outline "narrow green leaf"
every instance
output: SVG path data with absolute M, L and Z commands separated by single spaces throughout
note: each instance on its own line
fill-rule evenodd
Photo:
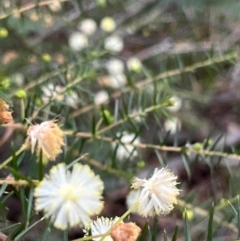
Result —
M 95 136 L 96 132 L 96 120 L 94 115 L 93 114 L 92 121 L 92 135 Z
M 0 232 L 4 232 L 11 229 L 18 227 L 20 223 L 17 223 L 10 225 L 6 227 L 1 228 L 0 231 Z
M 157 150 L 155 150 L 155 153 L 161 166 L 161 167 L 165 167 L 166 166 L 166 162 L 165 161 L 162 157 L 159 151 Z
M 6 188 L 8 185 L 9 184 L 6 183 L 2 184 L 2 186 L 0 190 L 0 197 L 1 197 L 6 189 Z
M 80 161 L 78 160 L 80 160 L 85 156 L 88 154 L 85 154 L 83 155 L 78 158 L 74 160 L 69 164 L 68 164 L 66 168 L 69 169 L 76 163 Z
M 130 112 L 132 108 L 132 105 L 134 101 L 134 92 L 130 92 L 128 103 L 128 112 Z
M 213 223 L 214 207 L 214 203 L 212 203 L 212 206 L 209 213 L 209 216 L 208 229 L 207 241 L 212 241 L 213 239 Z
M 10 98 L 1 90 L 0 91 L 0 98 L 4 100 L 8 105 L 12 106 L 13 104 Z
M 68 230 L 64 230 L 63 233 L 63 241 L 68 241 Z
M 28 181 L 30 184 L 33 184 L 32 179 L 29 178 L 25 176 L 21 173 L 10 167 L 5 167 L 5 169 L 9 170 L 14 176 L 16 179 L 20 179 Z
M 146 241 L 147 239 L 147 237 L 149 229 L 149 228 L 147 221 L 142 229 L 142 231 L 140 237 L 139 236 L 138 241 Z
M 216 146 L 223 136 L 224 135 L 220 135 L 214 142 L 211 146 L 209 150 L 211 151 L 215 149 Z
M 119 99 L 115 100 L 114 113 L 114 121 L 117 122 L 119 117 L 119 100 L 117 100 Z
M 165 229 L 163 233 L 164 237 L 164 241 L 168 241 L 166 230 Z
M 187 213 L 185 209 L 184 213 L 184 217 L 185 229 L 185 241 L 192 241 L 191 238 L 190 231 L 189 227 Z
M 238 213 L 234 206 L 232 205 L 230 201 L 228 201 L 228 202 L 232 209 L 235 215 L 238 216 Z
M 4 205 L 9 199 L 11 197 L 14 195 L 14 191 L 12 191 L 8 193 L 5 197 L 1 199 L 1 204 Z
M 31 107 L 31 99 L 33 98 L 29 97 L 31 98 L 27 98 L 27 104 L 25 108 L 24 114 L 25 118 L 29 116 L 31 116 L 31 109 L 30 111 Z M 24 119 L 22 121 L 23 123 L 27 123 L 25 122 L 28 120 Z
M 18 165 L 16 156 L 16 152 L 14 148 L 13 143 L 11 147 L 12 151 L 12 162 L 13 170 L 14 168 L 17 172 L 18 170 Z M 18 178 L 14 176 L 16 179 Z
M 66 154 L 64 158 L 63 162 L 67 164 L 70 162 L 71 162 L 71 157 L 73 156 L 73 152 L 76 150 L 80 150 L 79 149 L 78 147 L 81 141 L 81 139 L 77 138 L 76 138 L 73 143 L 72 142 L 70 146 L 69 147 L 67 152 L 66 150 Z
M 26 191 L 24 187 L 20 187 L 19 191 L 21 203 L 23 216 L 24 218 L 24 220 L 26 220 L 27 212 L 27 208 L 28 204 L 26 198 L 25 191 Z
M 174 231 L 174 235 L 173 236 L 172 241 L 177 241 L 178 232 L 179 228 L 180 227 L 176 226 Z
M 44 232 L 40 240 L 41 241 L 45 241 L 49 240 L 48 237 L 49 239 L 49 235 L 51 231 L 51 226 L 53 225 L 49 222 L 47 222 L 48 224 L 48 226 L 46 227 Z
M 166 145 L 167 142 L 169 138 L 171 133 L 169 132 L 171 131 L 168 131 L 160 143 L 160 145 Z
M 25 229 L 29 224 L 29 222 L 32 208 L 33 200 L 34 189 L 32 186 L 29 191 L 28 201 L 26 202 L 28 202 L 27 209 L 26 218 L 26 222 Z
M 183 155 L 182 153 L 182 158 L 184 166 L 188 176 L 189 179 L 191 175 L 191 173 L 189 163 L 189 161 L 188 156 L 184 153 Z
M 35 222 L 26 229 L 24 229 L 24 231 L 19 233 L 15 238 L 14 240 L 16 241 L 21 240 L 22 240 L 22 237 L 24 237 L 26 233 L 27 233 L 34 227 L 44 219 L 45 218 L 41 218 L 41 219 Z
M 9 239 L 12 240 L 16 240 L 14 238 L 23 231 L 25 227 L 24 228 L 24 223 L 16 225 L 19 227 L 17 228 L 12 232 L 11 233 Z
M 239 195 L 237 196 L 238 200 L 238 239 L 240 239 L 240 204 Z
M 158 217 L 155 217 L 154 219 L 154 223 L 152 228 L 151 231 L 151 241 L 156 241 L 157 240 L 157 236 L 158 222 Z
M 42 178 L 43 180 L 44 172 L 43 157 L 42 151 L 41 149 L 39 155 L 38 170 L 38 178 L 41 182 Z

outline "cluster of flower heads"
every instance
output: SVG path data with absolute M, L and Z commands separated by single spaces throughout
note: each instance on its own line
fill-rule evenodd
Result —
M 117 24 L 112 17 L 107 16 L 102 18 L 99 24 L 99 30 L 95 20 L 91 18 L 87 18 L 82 20 L 77 26 L 77 30 L 71 33 L 68 40 L 69 46 L 74 52 L 78 52 L 83 50 L 87 48 L 90 44 L 89 43 L 94 41 L 94 35 L 97 36 L 97 31 L 101 31 L 107 33 L 107 35 L 104 39 L 103 44 L 103 48 L 107 51 L 111 53 L 112 55 L 121 53 L 124 48 L 124 41 L 123 37 L 118 34 L 116 30 Z M 117 58 L 112 58 L 106 62 L 105 66 L 109 75 L 104 79 L 106 80 L 104 84 L 110 87 L 115 89 L 123 87 L 127 84 L 127 78 L 124 72 L 124 62 Z M 142 71 L 142 65 L 140 60 L 136 57 L 130 57 L 126 62 L 126 66 L 129 70 L 138 73 Z
M 120 218 L 119 217 L 111 218 L 101 217 L 96 220 L 90 223 L 90 224 L 87 228 L 83 230 L 85 232 L 85 236 L 87 236 L 91 232 L 94 241 L 100 241 L 102 237 L 102 235 L 106 235 L 105 236 L 104 240 L 107 241 L 136 241 L 141 231 L 141 229 L 134 223 L 130 222 L 126 223 L 122 222 Z
M 102 239 L 110 241 L 125 241 L 123 240 L 133 241 L 137 240 L 141 230 L 135 223 L 124 223 L 121 218 L 117 217 L 113 218 L 100 217 L 93 221 L 91 220 L 91 216 L 100 214 L 104 206 L 103 197 L 104 184 L 98 175 L 95 175 L 88 165 L 84 165 L 77 163 L 68 166 L 64 163 L 59 163 L 53 167 L 37 185 L 34 192 L 35 202 L 35 211 L 43 211 L 45 217 L 50 219 L 55 227 L 62 230 L 77 226 L 85 226 L 84 230 L 85 236 L 91 236 L 92 240 L 97 241 Z M 144 217 L 150 217 L 168 213 L 173 209 L 173 205 L 177 202 L 177 196 L 180 190 L 176 187 L 177 183 L 177 178 L 170 170 L 163 168 L 161 169 L 156 169 L 153 174 L 149 179 L 145 179 L 135 178 L 132 184 L 133 189 L 128 197 L 127 202 L 131 207 L 128 208 Z M 45 121 L 40 124 L 30 126 L 27 132 L 28 135 L 23 148 L 31 148 L 32 152 L 36 150 L 38 153 L 42 152 L 46 157 L 52 160 L 56 159 L 57 155 L 61 153 L 61 148 L 64 144 L 63 137 L 63 132 L 54 121 Z
M 59 85 L 54 85 L 53 83 L 49 83 L 49 84 L 42 87 L 42 91 L 44 95 L 43 94 L 42 100 L 44 104 L 50 103 L 49 102 L 50 100 L 54 100 L 60 102 L 73 108 L 77 108 L 77 106 L 79 98 L 76 92 L 72 91 L 68 91 L 66 92 L 64 87 Z
M 98 29 L 97 24 L 94 19 L 89 18 L 85 18 L 87 19 L 83 19 L 78 25 L 77 28 L 78 30 L 74 32 L 69 36 L 69 40 L 68 40 L 70 48 L 75 51 L 80 51 L 88 46 L 89 41 L 89 37 L 93 36 L 97 31 Z M 105 38 L 104 43 L 104 48 L 109 51 L 117 53 L 122 51 L 124 46 L 124 44 L 122 38 L 118 35 L 114 34 Z M 116 28 L 116 23 L 113 18 L 109 17 L 105 17 L 100 21 L 100 26 L 101 30 L 108 33 L 112 33 Z

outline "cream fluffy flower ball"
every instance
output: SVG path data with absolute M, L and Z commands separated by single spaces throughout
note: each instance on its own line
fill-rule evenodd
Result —
M 102 195 L 104 187 L 103 183 L 99 177 L 100 176 L 95 175 L 88 165 L 83 165 L 78 163 L 73 165 L 72 171 L 69 170 L 64 163 L 60 163 L 52 168 L 49 175 L 46 175 L 36 188 L 34 194 L 36 199 L 35 208 L 38 211 L 43 210 L 46 217 L 50 217 L 55 227 L 62 230 L 82 224 L 86 225 L 91 221 L 90 216 L 99 214 L 103 208 Z
M 116 35 L 114 35 L 107 37 L 104 41 L 104 47 L 105 49 L 113 52 L 118 53 L 122 51 L 124 47 L 124 42 L 122 38 L 120 36 Z
M 95 33 L 97 29 L 97 25 L 95 21 L 94 20 L 89 18 L 90 19 L 85 19 L 82 21 L 81 22 L 78 26 L 79 29 L 85 34 L 89 36 L 94 34 Z
M 177 183 L 176 181 L 177 177 L 168 169 L 164 168 L 160 169 L 160 170 L 156 168 L 153 174 L 149 179 L 145 179 L 135 178 L 132 184 L 132 188 L 140 191 L 138 198 L 137 212 L 144 217 L 149 217 L 162 214 L 168 214 L 173 208 L 173 204 L 177 204 L 177 196 L 180 190 L 176 187 Z
M 44 156 L 51 160 L 55 160 L 58 155 L 62 152 L 61 148 L 64 144 L 63 133 L 62 131 L 54 121 L 45 121 L 40 124 L 30 126 L 27 131 L 28 136 L 22 148 L 25 149 L 31 148 L 32 154 L 36 148 L 38 155 L 42 150 L 43 156 Z
M 113 32 L 115 30 L 116 26 L 115 20 L 111 17 L 105 16 L 107 17 L 105 17 L 101 20 L 100 25 L 101 29 L 106 32 Z

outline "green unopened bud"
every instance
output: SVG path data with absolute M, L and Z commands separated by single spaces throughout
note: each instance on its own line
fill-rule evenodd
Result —
M 37 106 L 41 106 L 43 104 L 41 98 L 37 98 L 35 99 L 35 103 Z
M 44 62 L 50 62 L 51 60 L 51 56 L 48 54 L 46 53 L 42 55 L 42 58 Z
M 103 117 L 108 124 L 112 123 L 114 120 L 113 116 L 111 114 L 108 110 L 104 110 L 103 113 Z
M 220 201 L 220 205 L 227 205 L 228 204 L 228 200 L 224 198 L 223 197 Z
M 204 140 L 207 146 L 213 145 L 211 144 L 214 142 L 210 139 L 206 139 L 208 140 Z
M 97 4 L 99 7 L 104 7 L 102 8 L 106 7 L 107 2 L 105 1 L 107 0 L 96 0 Z
M 142 65 L 140 60 L 138 58 L 134 57 L 130 58 L 127 62 L 127 66 L 129 70 L 137 73 L 140 73 L 142 69 Z
M 27 95 L 25 90 L 21 89 L 19 90 L 17 90 L 15 94 L 15 96 L 21 99 L 27 98 L 26 97 Z
M 142 160 L 137 162 L 137 167 L 140 168 L 144 168 L 145 166 L 145 162 Z
M 4 89 L 5 89 L 9 88 L 10 84 L 10 78 L 4 78 L 4 79 L 0 81 L 0 87 Z
M 202 144 L 197 142 L 197 143 L 194 144 L 193 147 L 196 151 L 200 151 L 202 148 Z
M 183 213 L 183 218 L 185 214 L 186 215 L 188 219 L 188 220 L 192 220 L 194 218 L 194 214 L 192 210 L 185 210 Z
M 8 30 L 4 28 L 0 28 L 0 38 L 6 38 L 8 35 Z

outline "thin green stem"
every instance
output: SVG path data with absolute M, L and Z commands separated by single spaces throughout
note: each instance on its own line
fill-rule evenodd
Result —
M 12 161 L 13 157 L 14 156 L 11 156 L 5 160 L 1 165 L 0 163 L 0 170 L 6 166 L 6 165 Z M 17 156 L 23 152 L 24 150 L 24 148 L 20 148 L 15 154 Z
M 178 199 L 176 207 L 177 205 L 179 208 L 184 210 L 186 208 L 192 211 L 197 215 L 204 216 L 202 217 L 209 218 L 209 212 L 204 210 L 199 207 L 196 207 L 191 204 L 184 202 L 186 201 L 180 200 Z M 213 219 L 216 222 L 214 223 L 220 224 L 226 227 L 235 232 L 238 232 L 238 228 L 234 225 L 223 220 L 218 216 L 217 217 L 215 212 Z
M 121 119 L 118 121 L 117 121 L 110 125 L 98 131 L 97 130 L 97 135 L 101 134 L 121 124 L 125 122 L 130 119 L 133 119 L 137 117 L 158 109 L 166 106 L 169 106 L 169 104 L 162 104 L 162 103 L 158 105 L 151 106 L 147 108 L 142 111 L 137 112 L 126 116 L 125 118 Z

